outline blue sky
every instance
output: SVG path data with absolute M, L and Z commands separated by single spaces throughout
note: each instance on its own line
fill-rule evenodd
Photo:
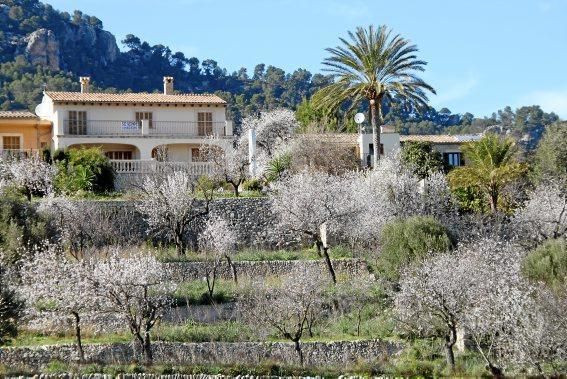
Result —
M 516 106 L 538 104 L 546 111 L 554 111 L 567 119 L 567 0 L 365 0 L 166 0 L 158 1 L 96 0 L 45 0 L 57 9 L 71 12 L 76 9 L 101 18 L 105 28 L 115 34 L 119 42 L 129 32 L 152 44 L 162 43 L 174 50 L 203 59 L 212 58 L 230 72 L 246 66 L 250 73 L 257 63 L 273 64 L 289 72 L 303 67 L 314 73 L 322 70 L 321 62 L 326 55 L 324 48 L 338 45 L 338 37 L 359 26 L 386 24 L 419 46 L 421 57 L 429 63 L 423 77 L 436 88 L 438 95 L 432 96 L 431 104 L 438 108 L 446 107 L 455 112 L 471 112 L 478 116 L 486 115 L 507 105 Z

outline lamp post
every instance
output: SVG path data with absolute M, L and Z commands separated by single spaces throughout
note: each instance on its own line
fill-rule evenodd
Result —
M 354 116 L 354 120 L 358 127 L 359 135 L 359 157 L 361 164 L 362 168 L 363 167 L 365 166 L 364 147 L 364 140 L 362 123 L 363 123 L 365 119 L 365 115 L 362 113 L 358 113 Z

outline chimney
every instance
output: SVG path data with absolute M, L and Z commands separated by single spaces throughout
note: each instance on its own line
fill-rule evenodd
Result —
M 172 95 L 173 93 L 173 77 L 168 76 L 164 76 L 166 77 L 163 77 L 164 88 L 164 92 L 162 92 L 166 95 Z
M 88 93 L 89 91 L 90 81 L 90 77 L 80 77 L 81 91 L 81 93 Z

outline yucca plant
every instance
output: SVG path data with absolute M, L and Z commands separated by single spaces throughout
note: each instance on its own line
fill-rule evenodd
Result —
M 355 32 L 348 32 L 349 40 L 340 37 L 342 46 L 325 49 L 331 54 L 322 62 L 325 66 L 324 70 L 331 73 L 335 79 L 333 83 L 321 89 L 314 95 L 313 100 L 315 107 L 329 112 L 333 112 L 347 102 L 349 106 L 347 113 L 355 109 L 363 102 L 368 101 L 373 135 L 374 153 L 374 165 L 378 163 L 380 147 L 380 134 L 378 128 L 383 122 L 382 106 L 394 98 L 403 99 L 408 106 L 423 107 L 428 102 L 427 92 L 436 93 L 433 88 L 415 74 L 424 71 L 425 61 L 418 59 L 416 55 L 418 48 L 408 40 L 402 38 L 399 34 L 393 35 L 391 29 L 384 25 L 377 28 L 371 25 L 367 28 L 358 27 Z

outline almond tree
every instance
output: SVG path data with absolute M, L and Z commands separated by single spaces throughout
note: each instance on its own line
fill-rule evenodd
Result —
M 33 155 L 30 157 L 8 159 L 0 159 L 1 163 L 0 175 L 4 176 L 0 180 L 0 188 L 11 184 L 23 190 L 29 202 L 33 195 L 38 194 L 44 195 L 49 194 L 52 190 L 54 171 L 53 167 L 44 161 L 39 156 Z
M 208 162 L 212 165 L 212 170 L 211 177 L 220 183 L 225 182 L 230 184 L 233 188 L 234 195 L 238 197 L 240 193 L 239 189 L 241 185 L 249 176 L 249 167 L 248 146 L 243 136 L 232 141 L 219 141 L 217 137 L 212 137 L 208 142 L 201 145 L 200 152 L 204 160 Z
M 395 310 L 402 327 L 418 334 L 439 337 L 443 338 L 447 364 L 453 372 L 455 366 L 455 360 L 453 348 L 457 340 L 457 330 L 462 321 L 470 303 L 467 289 L 470 283 L 462 281 L 468 277 L 464 273 L 468 268 L 459 264 L 451 254 L 442 254 L 426 261 L 421 265 L 414 266 L 407 270 L 400 280 L 400 290 L 394 297 Z
M 330 282 L 324 280 L 318 270 L 300 269 L 293 271 L 283 279 L 280 285 L 269 287 L 266 282 L 254 282 L 251 290 L 240 301 L 244 317 L 262 333 L 267 334 L 275 332 L 282 337 L 293 342 L 301 365 L 304 363 L 304 359 L 300 341 L 312 325 L 324 317 L 324 291 Z
M 82 319 L 95 313 L 98 307 L 91 277 L 91 268 L 88 261 L 70 260 L 66 259 L 63 252 L 55 245 L 47 243 L 34 249 L 21 261 L 21 270 L 22 284 L 20 288 L 23 296 L 28 304 L 28 310 L 32 313 L 32 317 L 49 317 L 55 320 L 72 316 L 75 329 L 76 344 L 79 359 L 82 363 L 85 358 L 81 338 L 81 331 Z
M 457 264 L 466 268 L 466 273 L 469 297 L 468 309 L 463 318 L 462 326 L 485 362 L 491 374 L 498 377 L 503 375 L 504 363 L 511 361 L 516 354 L 516 338 L 532 326 L 529 318 L 530 310 L 536 306 L 532 301 L 533 289 L 521 274 L 522 249 L 509 243 L 495 240 L 484 239 L 467 248 L 461 249 Z
M 256 142 L 259 155 L 263 155 L 270 159 L 274 156 L 280 146 L 288 142 L 291 138 L 294 132 L 299 126 L 293 111 L 282 108 L 260 113 L 258 116 L 249 116 L 243 119 L 241 136 L 247 143 L 248 139 L 248 131 L 253 128 L 256 132 Z
M 231 256 L 235 251 L 237 240 L 235 232 L 229 226 L 227 221 L 219 217 L 217 218 L 211 218 L 207 220 L 204 231 L 199 235 L 199 244 L 201 249 L 205 254 L 210 255 L 210 261 L 206 271 L 206 280 L 210 299 L 212 300 L 217 276 L 217 272 L 224 258 L 230 267 L 231 267 L 235 284 L 237 281 L 237 274 L 236 267 L 232 261 Z
M 157 235 L 164 235 L 172 240 L 176 247 L 178 255 L 183 255 L 186 248 L 186 234 L 192 221 L 207 214 L 212 194 L 207 191 L 202 191 L 205 199 L 200 201 L 197 197 L 197 185 L 185 171 L 176 171 L 164 178 L 148 177 L 143 184 L 144 198 L 136 203 L 136 207 L 145 217 L 151 232 Z
M 523 208 L 519 210 L 513 220 L 513 224 L 517 229 L 518 234 L 526 241 L 534 240 L 540 242 L 547 239 L 555 239 L 567 235 L 567 195 L 565 191 L 565 187 L 558 183 L 554 182 L 542 182 L 529 194 L 529 198 Z
M 165 269 L 162 263 L 158 262 L 154 256 L 142 253 L 138 253 L 122 257 L 118 251 L 114 251 L 106 258 L 102 258 L 94 264 L 93 277 L 96 288 L 96 297 L 103 304 L 102 309 L 106 312 L 117 314 L 127 323 L 130 331 L 141 348 L 146 363 L 151 364 L 153 359 L 151 344 L 151 330 L 162 317 L 166 310 L 171 307 L 172 301 L 170 295 L 175 289 L 175 285 L 166 282 Z
M 356 218 L 351 218 L 349 226 L 344 228 L 347 236 L 353 240 L 366 246 L 375 246 L 379 243 L 377 239 L 384 225 L 397 218 L 405 218 L 413 216 L 431 216 L 435 218 L 451 230 L 457 227 L 457 210 L 445 177 L 442 173 L 433 173 L 426 179 L 422 180 L 402 164 L 398 151 L 381 159 L 372 171 L 358 175 L 354 180 L 353 188 L 356 201 L 363 209 Z
M 358 214 L 361 210 L 361 206 L 355 200 L 352 186 L 354 182 L 351 176 L 338 177 L 321 172 L 310 172 L 304 171 L 297 174 L 292 175 L 274 184 L 274 188 L 270 195 L 273 210 L 279 217 L 280 227 L 301 233 L 308 237 L 315 245 L 319 254 L 323 256 L 332 280 L 336 284 L 336 275 L 329 254 L 328 232 L 339 229 L 341 222 Z

